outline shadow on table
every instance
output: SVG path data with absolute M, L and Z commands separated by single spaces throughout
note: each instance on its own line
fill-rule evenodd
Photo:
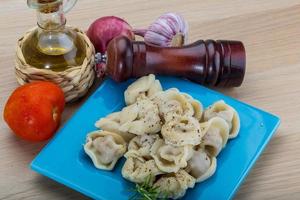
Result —
M 259 180 L 262 178 L 266 178 L 261 175 L 271 174 L 270 173 L 270 167 L 274 161 L 283 150 L 282 151 L 283 145 L 286 143 L 285 138 L 280 128 L 279 128 L 277 132 L 273 137 L 270 142 L 267 146 L 263 153 L 258 160 L 255 165 L 253 169 L 249 174 L 245 181 L 242 185 L 235 197 L 236 200 L 241 199 L 245 199 L 246 197 L 250 199 L 252 199 L 252 195 L 255 196 L 255 194 L 257 187 L 257 180 Z
M 46 177 L 41 176 L 37 176 L 33 181 L 33 185 L 37 185 L 35 186 L 38 187 L 41 193 L 47 193 L 47 196 L 52 196 L 49 198 L 58 200 L 59 199 L 71 199 L 75 200 L 77 199 L 84 200 L 88 200 L 89 198 L 80 193 L 65 186 L 50 179 Z

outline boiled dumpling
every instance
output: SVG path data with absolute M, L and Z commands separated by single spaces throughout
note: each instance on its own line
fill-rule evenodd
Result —
M 173 119 L 175 115 L 180 115 L 193 116 L 194 112 L 194 111 L 193 107 L 187 98 L 183 95 L 179 93 L 179 91 L 172 88 L 168 90 L 161 92 L 158 93 L 151 98 L 158 106 L 159 112 L 164 121 L 167 122 Z
M 150 177 L 154 177 L 158 175 L 163 173 L 163 172 L 159 170 L 155 163 L 154 159 L 149 160 L 145 160 L 141 157 L 129 156 L 126 160 L 122 169 L 122 176 L 128 180 L 137 183 L 143 183 L 150 175 Z
M 193 117 L 194 117 L 199 120 L 201 120 L 203 111 L 203 107 L 201 103 L 198 101 L 194 99 L 190 99 L 189 101 L 193 108 L 194 112 Z
M 112 113 L 103 118 L 100 118 L 97 122 L 96 120 L 95 126 L 100 129 L 114 132 L 118 132 L 118 131 L 120 124 L 120 112 L 115 112 L 113 113 Z
M 135 137 L 129 142 L 128 147 L 128 152 L 126 153 L 127 155 L 130 154 L 134 153 L 146 159 L 150 159 L 151 158 L 150 154 L 150 150 L 152 146 L 157 139 L 159 139 L 159 135 L 157 134 L 143 134 L 145 135 L 140 135 Z
M 186 171 L 196 179 L 196 182 L 201 182 L 205 180 L 214 174 L 216 169 L 217 161 L 215 157 L 210 157 L 202 148 L 195 150 L 192 157 L 188 162 L 188 167 L 187 165 Z
M 160 131 L 161 127 L 161 120 L 160 120 L 158 108 L 151 100 L 147 99 L 140 99 L 135 103 L 129 106 L 130 108 L 131 106 L 131 111 L 125 112 L 128 113 L 133 112 L 137 113 L 133 116 L 137 117 L 133 120 L 129 120 L 121 125 L 119 129 L 123 132 L 127 132 L 132 133 L 136 135 L 141 135 L 149 133 L 156 133 Z M 126 118 L 126 114 L 125 116 L 121 118 Z M 123 111 L 120 112 L 123 113 Z
M 133 104 L 123 108 L 120 113 L 120 124 L 122 125 L 128 122 L 130 123 L 131 122 L 137 119 L 138 116 L 140 111 L 139 112 L 139 107 L 135 104 Z
M 92 160 L 96 168 L 107 170 L 112 170 L 114 167 L 119 158 L 126 152 L 126 143 L 121 136 L 115 133 L 106 131 L 96 131 L 87 135 L 87 140 L 85 146 L 84 144 L 84 149 L 87 154 Z
M 228 105 L 223 101 L 216 102 L 204 111 L 201 102 L 195 99 L 188 94 L 180 92 L 177 88 L 173 88 L 163 91 L 159 80 L 156 80 L 154 75 L 151 74 L 140 78 L 131 84 L 124 93 L 126 105 L 121 111 L 113 113 L 97 121 L 95 125 L 104 131 L 98 131 L 88 135 L 86 144 L 84 146 L 85 151 L 91 158 L 94 164 L 97 168 L 109 170 L 113 168 L 119 158 L 123 155 L 126 159 L 122 169 L 122 176 L 126 179 L 135 183 L 142 184 L 149 180 L 149 184 L 156 189 L 159 193 L 157 198 L 171 198 L 175 199 L 180 198 L 185 194 L 187 189 L 194 187 L 195 183 L 203 181 L 212 176 L 215 172 L 217 164 L 216 158 L 229 139 L 237 136 L 240 128 L 240 121 L 239 116 L 235 109 Z
M 183 95 L 187 98 L 191 105 L 192 105 L 194 112 L 192 116 L 199 120 L 201 120 L 203 112 L 203 106 L 200 101 L 193 99 L 193 97 L 192 97 L 188 94 L 184 93 L 180 93 Z
M 130 85 L 129 86 L 124 93 L 124 94 L 126 105 L 129 105 L 135 103 L 139 97 L 150 97 L 154 95 L 156 93 L 163 90 L 162 89 L 160 82 L 157 80 L 155 80 L 155 76 L 153 74 L 149 74 L 151 75 L 141 77 Z
M 224 119 L 219 117 L 213 117 L 207 122 L 200 124 L 203 129 L 204 136 L 200 145 L 201 146 L 212 156 L 216 157 L 219 153 L 225 146 L 227 142 L 229 135 L 229 129 L 228 125 Z
M 153 84 L 152 84 L 147 92 L 146 94 L 145 92 L 145 96 L 147 97 L 150 97 L 161 91 L 162 91 L 162 87 L 160 82 L 159 80 L 155 80 Z
M 172 173 L 163 175 L 156 180 L 153 186 L 158 188 L 158 190 L 160 194 L 159 198 L 168 198 L 177 199 L 184 196 L 188 188 L 193 188 L 195 184 L 195 178 L 194 178 L 185 171 L 184 170 L 180 170 L 176 173 Z
M 165 144 L 163 140 L 161 139 L 157 139 L 159 140 L 156 140 L 151 149 L 151 154 L 150 154 L 154 159 L 157 166 L 160 170 L 168 173 L 172 172 L 176 172 L 181 168 L 183 168 L 187 166 L 187 162 L 192 156 L 193 151 L 191 145 L 182 146 L 180 147 L 176 147 L 171 145 Z
M 124 108 L 119 112 L 113 113 L 97 121 L 95 125 L 99 128 L 103 130 L 111 131 L 119 134 L 128 142 L 136 135 L 141 135 L 147 133 L 156 133 L 160 131 L 161 127 L 161 121 L 159 115 L 158 107 L 153 102 L 148 99 L 140 99 L 135 103 Z
M 176 116 L 174 119 L 167 122 L 162 126 L 161 133 L 167 144 L 171 144 L 176 146 L 189 145 L 198 145 L 201 141 L 203 135 L 200 128 L 200 123 L 194 117 L 182 116 Z
M 229 138 L 233 138 L 237 136 L 240 128 L 240 119 L 238 114 L 236 110 L 232 107 L 227 104 L 222 100 L 220 101 L 218 101 L 209 107 L 204 113 L 204 121 L 207 121 L 212 118 L 217 116 L 222 118 L 228 123 L 229 127 Z
M 121 112 L 116 112 L 98 120 L 95 124 L 96 127 L 106 131 L 117 133 L 122 136 L 125 141 L 128 142 L 135 136 L 134 134 L 123 131 L 120 130 L 121 122 Z

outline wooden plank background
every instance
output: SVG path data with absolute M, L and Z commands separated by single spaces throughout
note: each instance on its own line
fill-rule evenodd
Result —
M 234 39 L 243 41 L 247 51 L 247 71 L 245 81 L 242 87 L 233 89 L 223 89 L 219 91 L 240 100 L 281 116 L 282 123 L 277 133 L 237 194 L 235 199 L 251 200 L 266 199 L 300 199 L 300 80 L 300 0 L 294 0 L 180 0 L 171 0 L 165 1 L 151 0 L 80 0 L 71 12 L 67 14 L 68 24 L 80 27 L 85 30 L 92 21 L 100 16 L 115 15 L 125 18 L 133 27 L 145 27 L 161 14 L 167 12 L 180 12 L 189 23 L 190 29 L 189 40 L 194 41 L 198 39 Z M 35 173 L 28 168 L 28 164 L 43 147 L 46 143 L 29 143 L 15 138 L 2 119 L 0 125 L 0 199 L 10 200 L 21 199 L 86 199 L 82 195 L 49 179 L 43 177 Z M 25 1 L 19 0 L 0 0 L 0 100 L 1 112 L 10 93 L 18 86 L 14 76 L 14 54 L 16 41 L 25 31 L 36 24 L 35 11 L 27 8 Z M 63 119 L 64 123 L 84 100 L 67 106 Z

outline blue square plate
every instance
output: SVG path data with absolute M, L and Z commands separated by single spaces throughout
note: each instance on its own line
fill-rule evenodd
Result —
M 31 168 L 36 171 L 84 194 L 95 199 L 110 200 L 124 200 L 129 198 L 132 194 L 129 189 L 135 186 L 121 177 L 121 169 L 125 159 L 120 160 L 113 171 L 105 171 L 96 169 L 89 158 L 84 152 L 83 147 L 87 133 L 95 130 L 94 124 L 96 120 L 112 112 L 120 110 L 124 105 L 124 91 L 133 80 L 128 81 L 124 83 L 116 83 L 110 79 L 106 79 L 103 83 L 91 96 L 76 113 L 65 125 L 31 163 Z M 205 107 L 221 99 L 235 108 L 239 114 L 241 122 L 240 132 L 238 137 L 230 141 L 217 158 L 218 164 L 216 172 L 211 178 L 201 183 L 196 184 L 194 188 L 187 191 L 184 199 L 201 200 L 213 200 L 211 199 L 226 200 L 232 198 L 259 156 L 271 138 L 278 126 L 280 121 L 278 117 L 201 86 L 197 84 L 181 79 L 168 77 L 158 77 L 164 89 L 175 87 L 201 101 Z

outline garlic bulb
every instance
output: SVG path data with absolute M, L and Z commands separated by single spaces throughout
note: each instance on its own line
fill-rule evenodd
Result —
M 183 46 L 187 40 L 188 26 L 186 22 L 182 16 L 178 14 L 174 13 L 166 13 L 158 18 L 155 22 L 150 25 L 148 29 L 138 29 L 133 31 L 135 34 L 144 37 L 145 42 L 152 44 L 165 47 L 172 46 Z

